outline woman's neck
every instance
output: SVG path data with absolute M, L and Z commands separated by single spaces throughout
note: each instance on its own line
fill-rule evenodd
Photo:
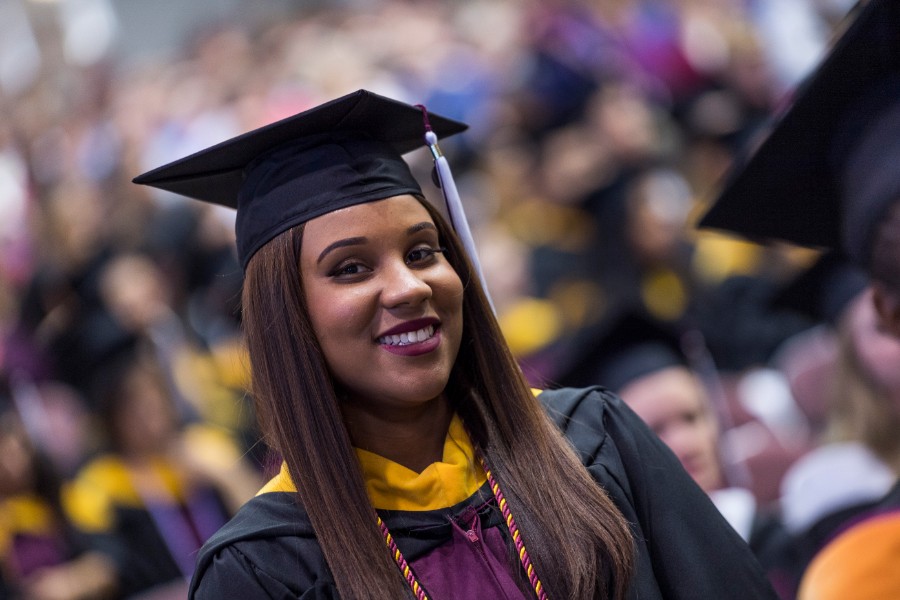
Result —
M 387 413 L 381 408 L 376 412 L 367 410 L 365 405 L 349 402 L 342 405 L 344 419 L 354 446 L 381 456 L 419 473 L 433 463 L 442 460 L 444 444 L 453 413 L 449 403 L 443 395 L 413 409 L 400 409 Z

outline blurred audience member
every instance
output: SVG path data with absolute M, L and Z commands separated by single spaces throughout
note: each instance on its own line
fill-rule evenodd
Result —
M 841 35 L 777 120 L 766 138 L 734 169 L 715 203 L 700 224 L 730 230 L 755 239 L 785 240 L 801 245 L 843 251 L 872 278 L 868 301 L 882 331 L 900 335 L 900 172 L 894 167 L 900 152 L 900 71 L 896 59 L 900 45 L 896 32 L 900 22 L 900 5 L 892 1 L 857 2 L 839 28 Z M 873 510 L 878 514 L 843 528 L 814 556 L 801 584 L 800 599 L 821 600 L 852 597 L 861 599 L 900 597 L 900 576 L 896 566 L 900 543 L 900 483 L 893 470 L 895 486 Z M 881 352 L 887 344 L 869 338 L 864 345 L 855 347 L 856 359 L 866 367 L 862 377 L 851 378 L 854 389 L 843 389 L 846 396 L 835 419 L 841 437 L 855 436 L 889 464 L 896 461 L 898 410 L 896 399 L 873 372 L 872 354 L 863 358 L 862 347 L 867 354 Z M 892 380 L 900 364 L 894 350 L 887 372 Z
M 870 284 L 865 273 L 845 258 L 834 254 L 827 254 L 786 288 L 776 303 L 779 309 L 792 309 L 808 315 L 817 326 L 815 330 L 788 343 L 785 353 L 808 352 L 809 343 L 831 344 L 834 349 L 816 392 L 818 397 L 809 398 L 804 404 L 816 428 L 817 446 L 798 460 L 785 474 L 782 484 L 781 509 L 786 526 L 797 537 L 805 565 L 842 526 L 872 506 L 888 491 L 900 472 L 900 380 L 896 366 L 900 364 L 900 340 L 878 331 Z
M 260 488 L 261 480 L 256 470 L 246 465 L 238 447 L 222 431 L 200 424 L 185 424 L 179 419 L 164 375 L 153 352 L 140 343 L 116 355 L 96 374 L 95 405 L 104 427 L 108 449 L 90 460 L 64 490 L 64 507 L 73 523 L 88 542 L 115 565 L 116 582 L 125 597 L 138 593 L 159 593 L 161 597 L 184 597 L 186 582 L 193 570 L 194 553 L 202 543 Z
M 59 507 L 59 478 L 52 465 L 33 444 L 16 410 L 10 406 L 10 398 L 6 396 L 0 409 L 0 597 L 25 600 L 88 600 L 114 597 L 116 589 L 112 563 L 102 554 L 81 546 Z

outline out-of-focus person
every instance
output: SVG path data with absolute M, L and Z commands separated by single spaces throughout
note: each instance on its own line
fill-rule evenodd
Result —
M 186 583 L 193 570 L 195 552 L 262 484 L 257 472 L 244 463 L 237 445 L 221 430 L 197 423 L 187 424 L 179 419 L 163 372 L 154 353 L 147 350 L 146 342 L 135 341 L 131 347 L 116 354 L 95 374 L 94 401 L 106 440 L 105 449 L 89 460 L 63 490 L 63 507 L 82 537 L 114 564 L 117 584 L 122 597 L 148 593 L 161 598 L 184 598 Z
M 820 65 L 802 85 L 763 140 L 735 167 L 715 203 L 700 222 L 701 226 L 726 229 L 757 240 L 781 239 L 805 246 L 843 250 L 872 277 L 871 301 L 880 329 L 900 337 L 900 172 L 895 165 L 900 153 L 900 35 L 900 5 L 889 0 L 862 0 L 856 4 L 839 28 L 840 34 Z M 804 600 L 891 598 L 900 597 L 900 571 L 895 567 L 900 553 L 900 482 L 874 507 L 872 515 L 841 531 L 814 557 L 801 583 L 799 597 Z
M 810 268 L 799 275 L 780 295 L 775 303 L 776 310 L 788 310 L 807 315 L 812 325 L 810 330 L 787 342 L 777 363 L 782 366 L 812 426 L 815 446 L 788 468 L 782 480 L 780 506 L 785 525 L 796 539 L 805 564 L 847 523 L 873 506 L 890 488 L 900 472 L 900 401 L 900 379 L 895 365 L 900 364 L 900 340 L 878 330 L 869 277 L 860 269 L 835 252 L 823 256 Z M 817 385 L 796 381 L 797 353 L 820 354 L 826 369 L 819 372 Z
M 190 323 L 195 312 L 185 298 L 178 298 L 193 290 L 193 294 L 200 294 L 200 288 L 179 283 L 151 254 L 142 252 L 122 252 L 110 258 L 98 272 L 98 289 L 103 309 L 123 336 L 139 336 L 151 342 L 180 419 L 199 419 L 219 425 L 242 435 L 252 429 L 248 418 L 253 415 L 243 396 L 243 385 L 246 381 L 236 323 L 222 326 L 216 339 L 204 339 Z M 206 317 L 212 319 L 216 316 L 207 312 Z
M 79 600 L 113 598 L 116 590 L 112 564 L 105 556 L 79 543 L 59 504 L 60 479 L 52 463 L 33 443 L 9 395 L 4 393 L 0 410 L 0 597 L 23 600 Z

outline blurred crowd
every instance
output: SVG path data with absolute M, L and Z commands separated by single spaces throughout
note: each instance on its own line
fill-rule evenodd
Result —
M 373 0 L 293 10 L 263 22 L 218 21 L 196 31 L 164 60 L 131 61 L 125 69 L 113 52 L 87 64 L 67 61 L 63 49 L 44 42 L 42 67 L 27 85 L 0 89 L 0 573 L 8 598 L 181 597 L 195 549 L 270 475 L 274 461 L 256 432 L 240 335 L 241 270 L 233 251 L 233 213 L 131 184 L 132 177 L 167 161 L 362 87 L 470 123 L 469 132 L 444 144 L 470 219 L 497 313 L 511 346 L 536 387 L 562 385 L 572 356 L 583 356 L 626 311 L 690 335 L 689 361 L 705 391 L 692 421 L 708 420 L 720 471 L 704 489 L 741 488 L 755 508 L 776 520 L 783 539 L 803 539 L 789 551 L 779 544 L 773 568 L 800 569 L 828 530 L 808 535 L 825 518 L 874 500 L 888 489 L 900 466 L 897 434 L 900 353 L 890 340 L 881 340 L 861 302 L 847 299 L 845 316 L 825 316 L 813 305 L 836 289 L 820 286 L 799 305 L 781 302 L 786 289 L 819 258 L 815 252 L 788 246 L 760 246 L 693 226 L 732 163 L 756 138 L 821 56 L 850 2 L 835 0 L 467 0 L 458 2 Z M 826 447 L 852 446 L 845 484 L 817 480 L 814 494 L 798 468 Z M 407 157 L 423 183 L 430 179 L 429 154 L 423 150 Z M 797 570 L 778 583 L 784 598 L 792 597 Z

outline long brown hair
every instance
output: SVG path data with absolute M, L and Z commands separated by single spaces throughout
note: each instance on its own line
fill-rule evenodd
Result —
M 461 348 L 446 392 L 500 483 L 543 584 L 551 598 L 623 598 L 633 573 L 633 542 L 626 520 L 594 480 L 531 392 L 505 342 L 489 304 L 454 233 L 436 210 L 423 200 L 438 229 L 448 259 L 465 284 L 463 305 L 464 327 Z M 261 424 L 270 444 L 282 454 L 343 599 L 411 597 L 408 586 L 386 550 L 340 410 L 328 369 L 308 319 L 299 266 L 302 225 L 279 236 L 260 249 L 247 266 L 243 299 L 243 319 L 252 365 L 252 388 Z

